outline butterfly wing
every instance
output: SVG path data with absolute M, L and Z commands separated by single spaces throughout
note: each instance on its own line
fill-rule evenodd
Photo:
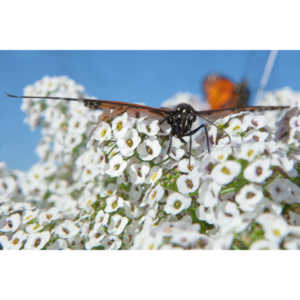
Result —
M 159 108 L 126 102 L 107 100 L 96 99 L 82 98 L 56 97 L 52 97 L 48 96 L 49 97 L 33 96 L 18 96 L 7 94 L 7 96 L 15 98 L 40 99 L 60 100 L 71 101 L 75 101 L 84 103 L 84 105 L 91 109 L 96 110 L 103 110 L 104 112 L 101 118 L 106 120 L 111 119 L 125 112 L 133 116 L 138 117 L 142 114 L 157 118 L 162 118 L 166 116 L 170 109 L 166 108 Z
M 204 93 L 205 93 L 207 101 L 212 109 L 216 109 L 221 108 L 227 105 L 229 101 L 233 98 L 235 87 L 234 83 L 225 77 L 218 75 L 209 75 L 204 79 L 203 84 Z
M 212 109 L 218 109 L 228 107 L 243 107 L 247 106 L 249 98 L 249 89 L 246 81 L 244 79 L 240 84 L 236 84 L 224 76 L 218 75 L 209 75 L 204 79 L 203 83 L 203 87 L 204 91 L 207 101 Z
M 216 109 L 200 111 L 196 111 L 196 113 L 200 118 L 202 117 L 206 118 L 207 116 L 211 121 L 216 120 L 220 118 L 226 117 L 228 115 L 243 112 L 257 112 L 264 111 L 281 110 L 289 108 L 289 106 L 255 106 L 251 107 L 233 107 L 221 109 Z
M 240 107 L 244 107 L 248 106 L 249 99 L 250 95 L 250 90 L 248 84 L 246 80 L 242 80 L 241 83 L 235 85 L 235 88 L 232 100 L 230 101 L 228 107 L 235 107 L 233 106 Z

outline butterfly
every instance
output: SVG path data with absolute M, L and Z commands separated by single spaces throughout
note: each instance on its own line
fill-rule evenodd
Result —
M 110 120 L 119 115 L 125 112 L 137 118 L 144 114 L 154 118 L 159 119 L 159 125 L 166 123 L 170 125 L 171 131 L 169 135 L 169 141 L 170 140 L 167 152 L 169 156 L 172 144 L 172 137 L 176 137 L 186 145 L 188 143 L 182 138 L 186 137 L 190 137 L 189 142 L 189 148 L 188 157 L 191 157 L 192 137 L 195 133 L 204 128 L 208 153 L 210 149 L 207 126 L 206 124 L 202 124 L 194 128 L 193 126 L 198 117 L 215 126 L 211 119 L 215 120 L 219 118 L 224 117 L 230 114 L 242 112 L 251 112 L 277 110 L 282 110 L 290 107 L 287 106 L 271 106 L 237 107 L 230 107 L 219 109 L 203 110 L 199 111 L 195 110 L 192 106 L 186 103 L 180 103 L 174 108 L 157 108 L 149 106 L 119 101 L 95 99 L 84 98 L 52 97 L 48 96 L 44 97 L 38 96 L 18 96 L 7 93 L 7 96 L 13 98 L 46 99 L 55 100 L 78 101 L 83 103 L 87 107 L 93 110 L 103 110 L 104 112 L 101 116 L 101 120 Z
M 218 74 L 207 75 L 203 81 L 203 89 L 208 103 L 212 109 L 219 109 L 227 107 L 244 107 L 248 105 L 250 91 L 246 80 L 243 80 L 239 83 L 235 83 L 226 77 Z

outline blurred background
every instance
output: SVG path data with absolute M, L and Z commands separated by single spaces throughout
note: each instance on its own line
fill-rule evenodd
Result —
M 270 51 L 256 51 L 249 51 L 0 51 L 0 93 L 1 97 L 0 124 L 0 161 L 4 161 L 10 169 L 28 170 L 38 159 L 34 151 L 40 137 L 39 130 L 31 131 L 23 122 L 25 115 L 20 109 L 21 102 L 7 98 L 4 93 L 5 91 L 19 95 L 23 94 L 23 88 L 47 75 L 52 76 L 67 76 L 84 86 L 87 94 L 98 98 L 134 102 L 142 102 L 148 105 L 160 107 L 161 103 L 179 92 L 188 92 L 200 96 L 205 101 L 202 88 L 202 81 L 207 74 L 214 73 L 219 73 L 236 82 L 247 79 L 251 90 L 250 105 L 255 105 L 254 101 Z M 295 90 L 299 90 L 300 84 L 300 51 L 279 51 L 266 86 L 264 90 L 274 90 L 289 86 Z

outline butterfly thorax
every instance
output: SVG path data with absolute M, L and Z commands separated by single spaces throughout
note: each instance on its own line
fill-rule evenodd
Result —
M 184 103 L 177 105 L 174 111 L 170 112 L 170 113 L 166 121 L 171 127 L 171 134 L 180 138 L 186 136 L 191 130 L 192 126 L 196 119 L 196 115 L 195 111 L 191 105 Z

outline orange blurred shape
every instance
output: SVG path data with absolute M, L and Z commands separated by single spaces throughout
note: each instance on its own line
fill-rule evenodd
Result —
M 206 100 L 209 104 L 211 109 L 219 109 L 227 107 L 244 107 L 248 105 L 249 95 L 249 90 L 247 82 L 244 79 L 241 83 L 237 84 L 227 78 L 227 77 L 216 74 L 206 76 L 203 82 L 203 87 L 206 98 Z

